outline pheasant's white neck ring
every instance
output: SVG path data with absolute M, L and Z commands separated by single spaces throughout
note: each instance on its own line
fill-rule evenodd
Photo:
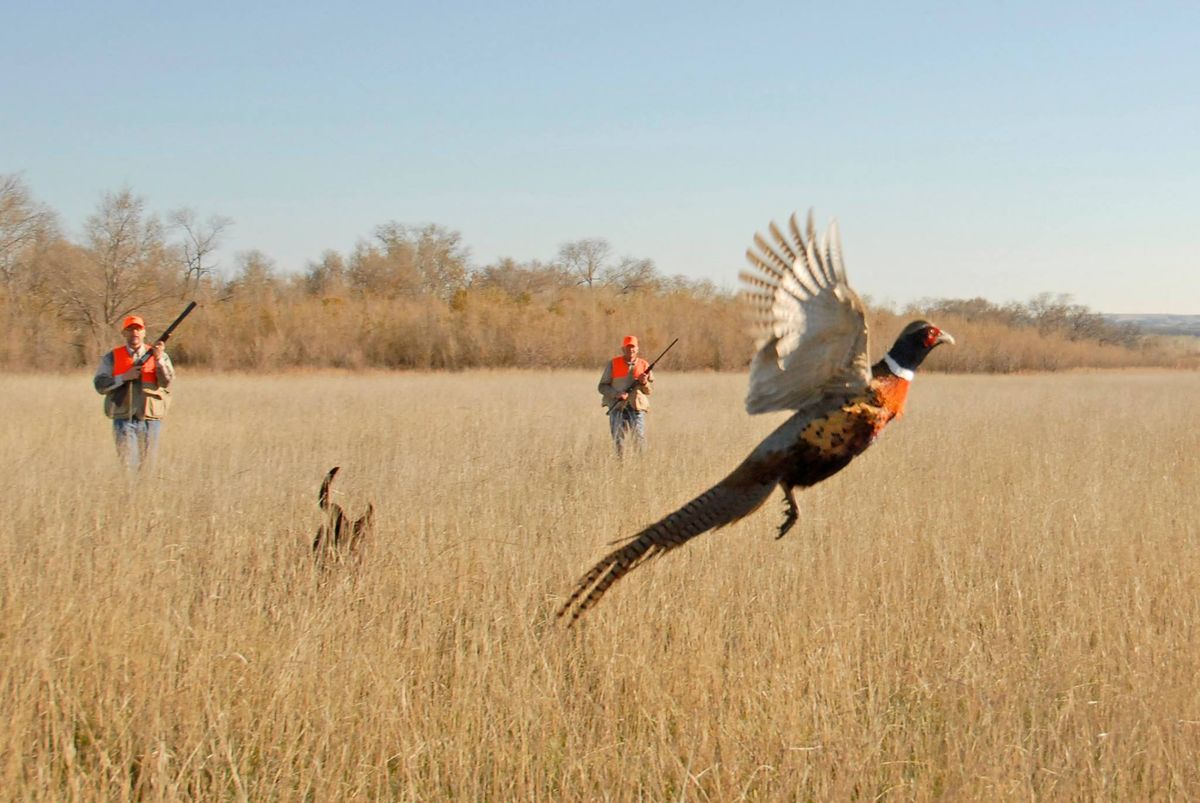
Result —
M 915 377 L 915 373 L 912 369 L 904 368 L 888 353 L 884 357 L 884 361 L 888 368 L 894 375 L 911 383 Z

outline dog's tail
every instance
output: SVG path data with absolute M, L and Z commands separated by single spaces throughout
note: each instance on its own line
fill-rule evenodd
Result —
M 340 469 L 339 465 L 330 469 L 321 485 L 318 500 L 319 507 L 323 510 L 328 511 L 330 507 L 330 487 L 333 480 Z

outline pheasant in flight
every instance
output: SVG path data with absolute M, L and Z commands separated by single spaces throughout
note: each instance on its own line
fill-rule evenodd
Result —
M 793 489 L 811 487 L 841 470 L 876 440 L 888 423 L 902 415 L 914 372 L 937 345 L 955 342 L 951 335 L 923 319 L 908 323 L 884 358 L 872 366 L 867 359 L 868 337 L 864 306 L 846 279 L 836 223 L 831 224 L 825 237 L 816 237 L 811 211 L 803 234 L 793 214 L 787 235 L 771 222 L 771 241 L 757 233 L 746 257 L 754 271 L 742 271 L 743 295 L 750 308 L 757 350 L 751 364 L 746 409 L 751 414 L 788 409 L 796 412 L 763 440 L 730 475 L 682 507 L 634 535 L 604 557 L 581 578 L 557 615 L 569 614 L 572 623 L 599 601 L 612 584 L 647 560 L 683 544 L 700 534 L 734 523 L 758 509 L 778 486 L 788 507 L 777 538 L 787 533 L 799 516 Z

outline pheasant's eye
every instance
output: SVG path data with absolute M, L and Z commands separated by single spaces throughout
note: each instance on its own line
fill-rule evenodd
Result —
M 926 329 L 924 339 L 924 346 L 927 348 L 934 346 L 941 334 L 941 330 L 932 326 Z

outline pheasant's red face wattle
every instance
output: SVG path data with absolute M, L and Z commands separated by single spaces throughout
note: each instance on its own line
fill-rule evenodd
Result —
M 932 348 L 938 341 L 942 334 L 941 330 L 932 326 L 925 330 L 924 343 L 925 348 Z

